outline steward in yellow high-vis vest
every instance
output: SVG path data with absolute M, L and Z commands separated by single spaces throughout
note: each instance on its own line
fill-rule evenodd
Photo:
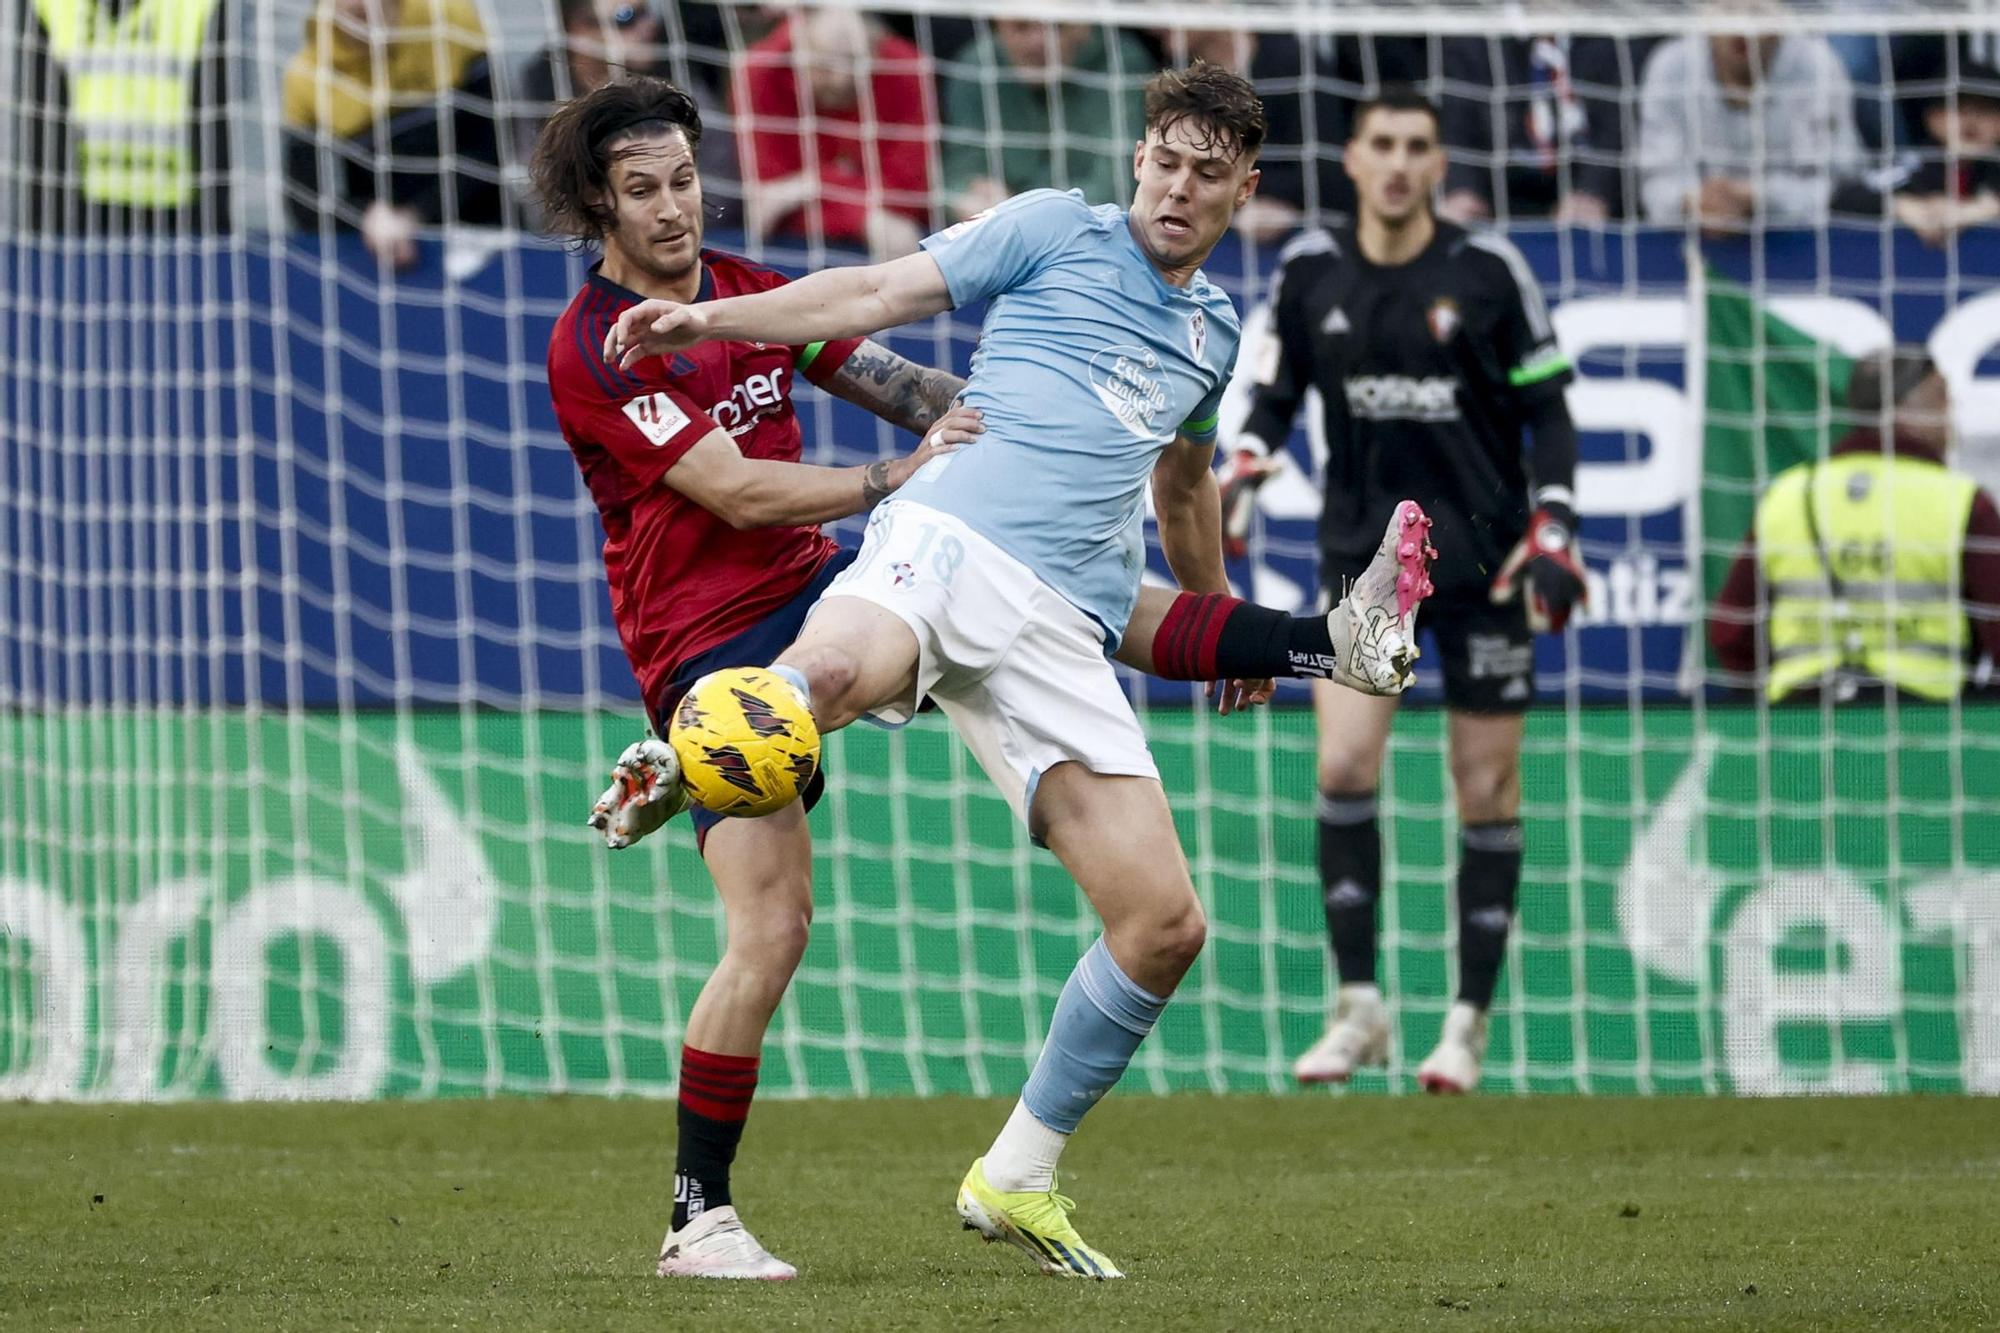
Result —
M 1949 470 L 1941 461 L 1950 442 L 1948 390 L 1926 356 L 1905 353 L 1857 362 L 1848 406 L 1861 419 L 1880 418 L 1885 397 L 1893 404 L 1889 436 L 1865 426 L 1844 437 L 1826 460 L 1790 468 L 1773 480 L 1758 504 L 1754 530 L 1719 598 L 1709 637 L 1725 670 L 1762 669 L 1761 691 L 1771 701 L 1830 689 L 1838 698 L 1866 688 L 1888 688 L 1917 699 L 1948 700 L 1960 694 L 1978 643 L 1997 636 L 1987 608 L 2000 609 L 1993 568 L 2000 560 L 2000 512 L 1974 482 Z
M 210 52 L 211 24 L 219 0 L 136 0 L 114 14 L 102 0 L 35 0 L 35 9 L 47 35 L 50 56 L 61 66 L 68 86 L 68 128 L 75 154 L 67 169 L 76 173 L 78 193 L 87 203 L 143 209 L 183 209 L 194 202 L 198 184 L 191 125 L 195 110 L 197 71 Z

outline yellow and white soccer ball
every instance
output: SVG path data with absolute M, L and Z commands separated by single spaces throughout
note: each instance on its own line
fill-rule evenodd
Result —
M 716 815 L 757 817 L 774 813 L 798 799 L 818 771 L 822 743 L 807 700 L 791 682 L 767 668 L 727 668 L 697 679 L 675 710 L 667 737 L 680 761 L 686 786 L 694 801 Z

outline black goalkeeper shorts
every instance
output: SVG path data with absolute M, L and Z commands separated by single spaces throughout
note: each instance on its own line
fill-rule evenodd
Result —
M 1527 711 L 1534 699 L 1534 644 L 1523 601 L 1495 605 L 1484 593 L 1443 590 L 1422 602 L 1416 621 L 1422 653 L 1417 665 L 1418 673 L 1441 672 L 1446 707 L 1471 714 L 1515 714 Z M 1347 581 L 1367 566 L 1365 557 L 1350 571 L 1322 553 L 1323 606 L 1330 607 L 1344 591 Z

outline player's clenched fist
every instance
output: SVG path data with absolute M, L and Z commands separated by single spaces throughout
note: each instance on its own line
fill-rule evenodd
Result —
M 604 349 L 605 360 L 627 371 L 635 362 L 649 356 L 669 354 L 703 342 L 706 337 L 704 314 L 698 307 L 658 298 L 643 301 L 623 311 L 607 334 Z

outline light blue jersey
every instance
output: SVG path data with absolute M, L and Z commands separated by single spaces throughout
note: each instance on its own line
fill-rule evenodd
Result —
M 1184 289 L 1166 283 L 1133 239 L 1125 210 L 1113 205 L 1090 207 L 1076 191 L 1037 190 L 1010 199 L 987 214 L 927 238 L 922 244 L 943 271 L 954 307 L 991 300 L 965 399 L 984 413 L 985 432 L 975 445 L 933 461 L 901 488 L 898 496 L 954 515 L 1013 555 L 1107 630 L 1107 652 L 1120 639 L 1135 604 L 1143 561 L 1144 493 L 1158 456 L 1179 433 L 1204 442 L 1215 435 L 1220 400 L 1235 362 L 1241 326 L 1229 299 L 1198 271 Z

